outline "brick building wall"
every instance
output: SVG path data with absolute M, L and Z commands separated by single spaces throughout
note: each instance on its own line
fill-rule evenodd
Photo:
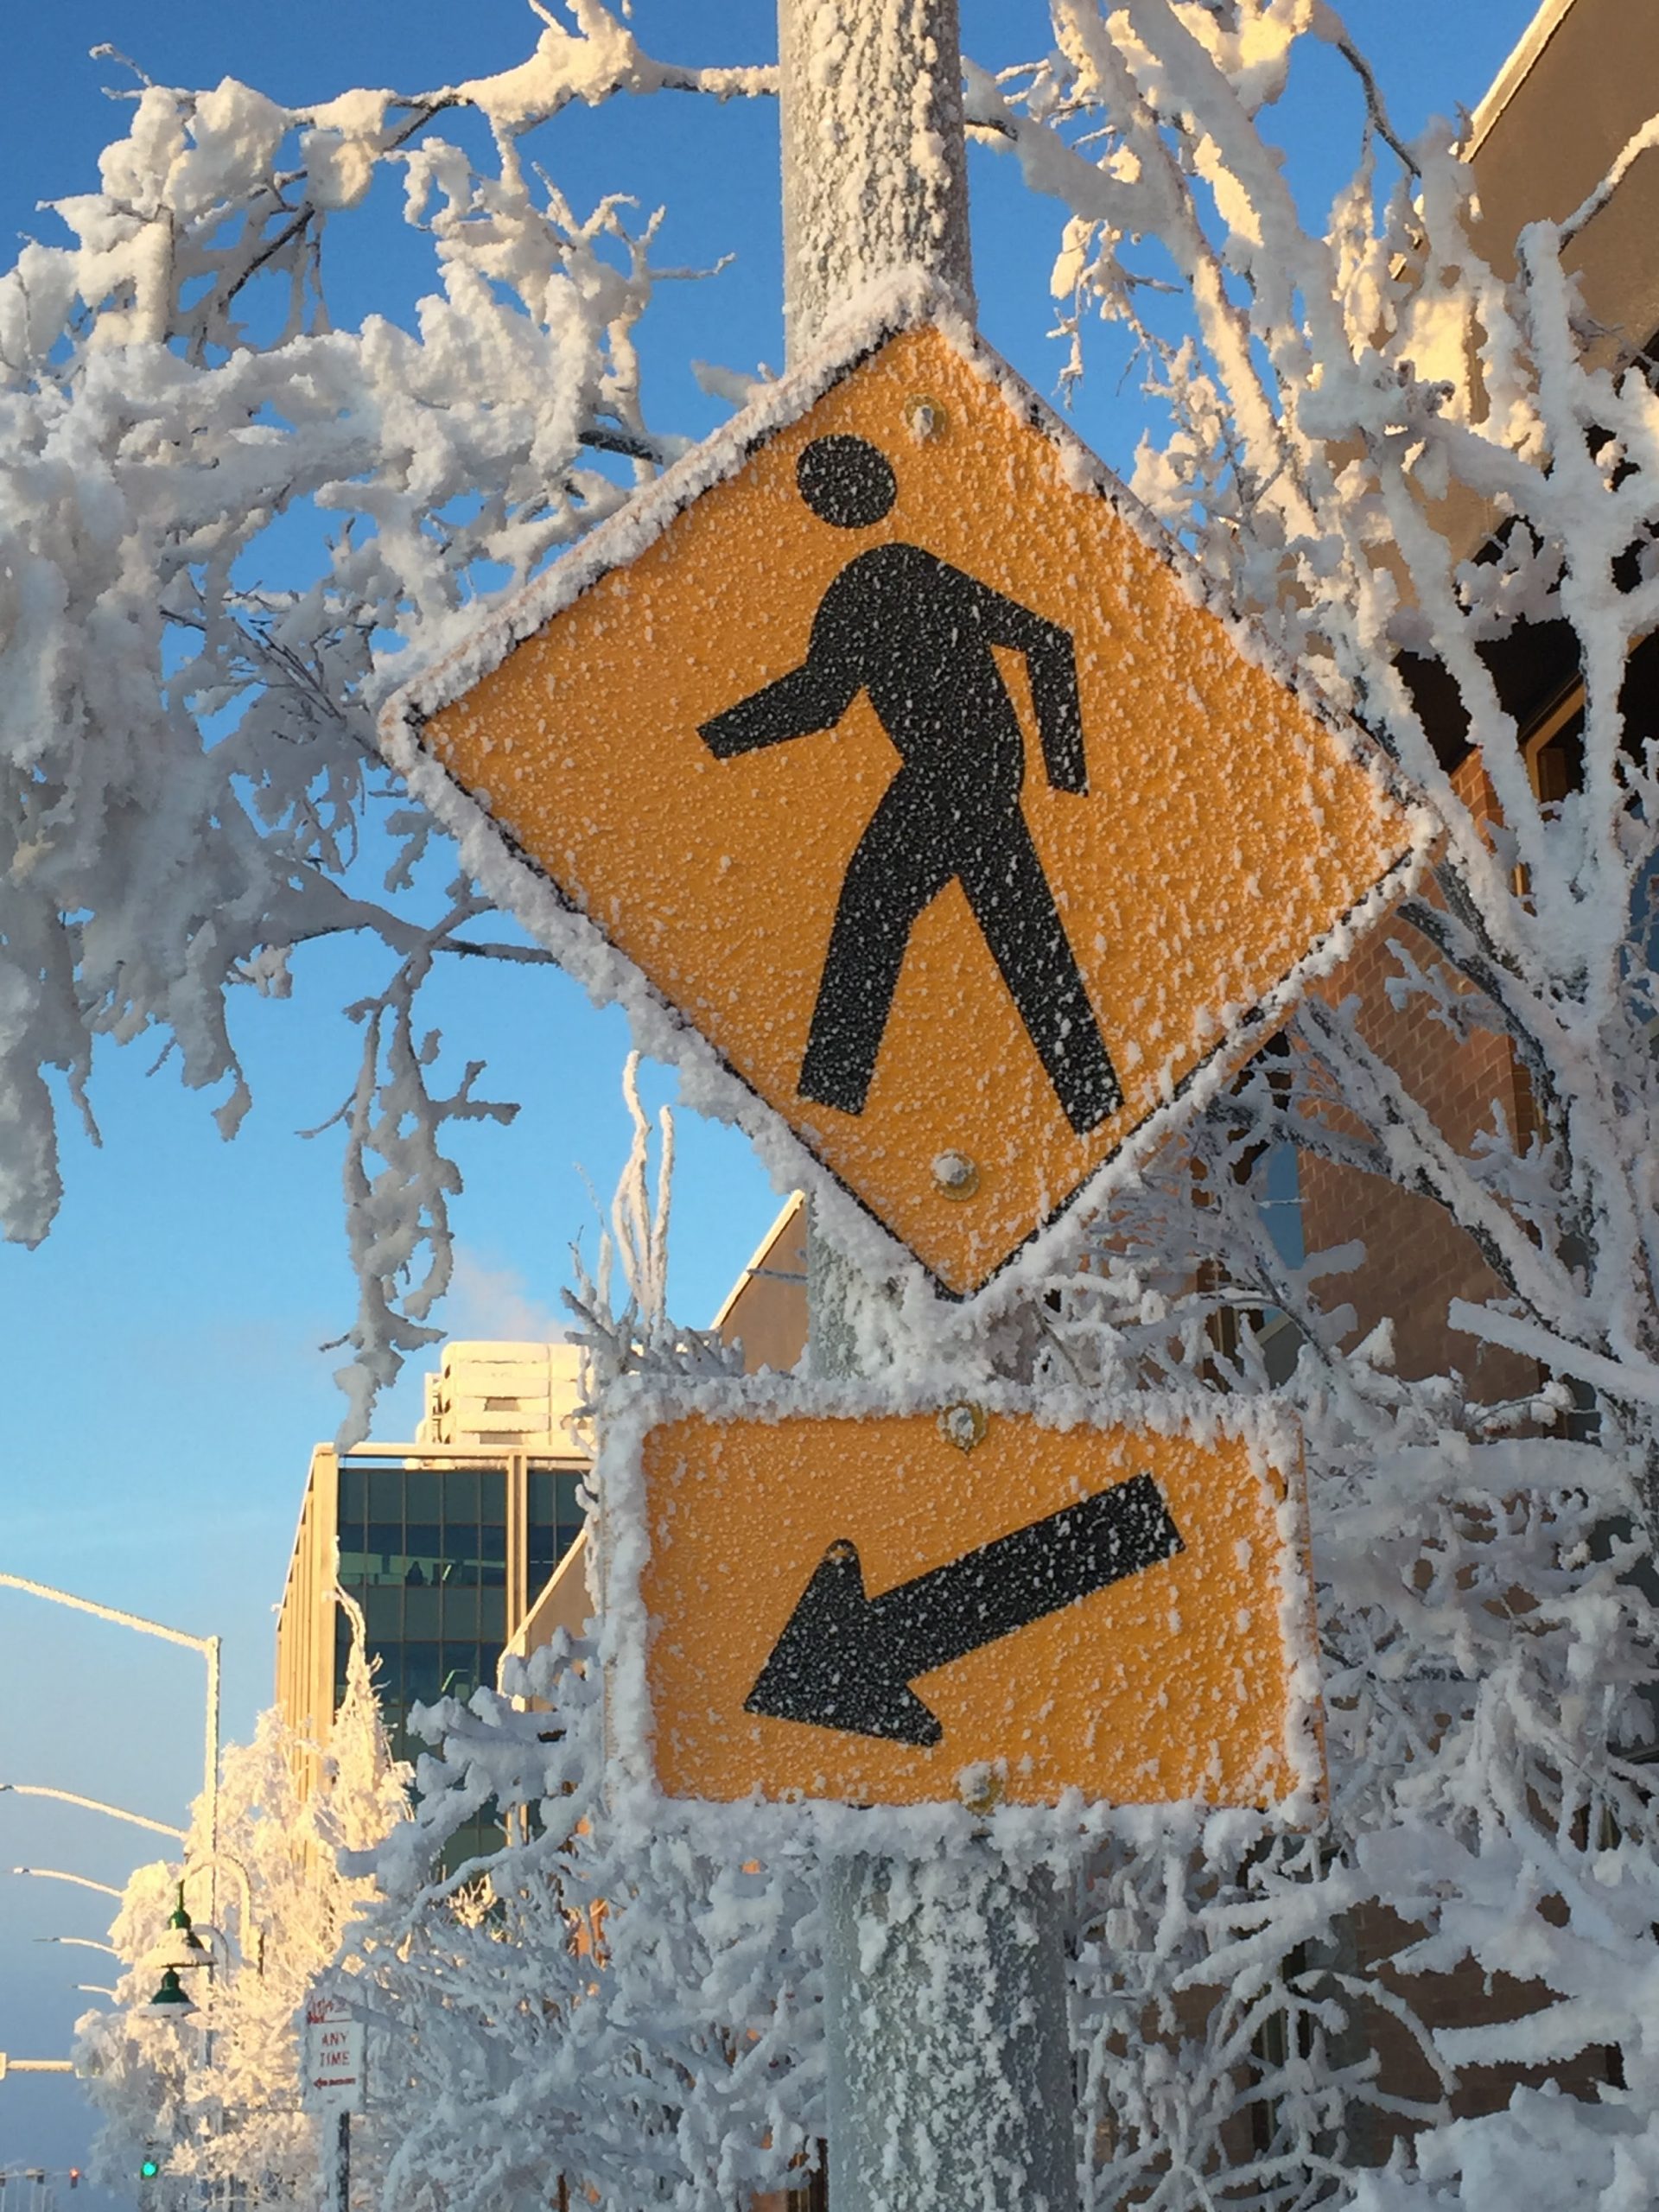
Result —
M 1455 1366 L 1467 1378 L 1474 1395 L 1486 1403 L 1522 1396 L 1536 1389 L 1540 1376 L 1534 1363 L 1448 1331 L 1445 1316 L 1452 1298 L 1478 1301 L 1501 1294 L 1502 1287 L 1477 1247 L 1436 1201 L 1402 1190 L 1389 1180 L 1303 1153 L 1300 1165 L 1305 1248 L 1311 1253 L 1357 1240 L 1366 1248 L 1363 1264 L 1348 1274 L 1328 1278 L 1324 1294 L 1328 1305 L 1351 1304 L 1357 1316 L 1351 1343 L 1386 1319 L 1392 1321 L 1395 1371 L 1412 1379 Z M 1388 982 L 1399 969 L 1389 940 L 1398 940 L 1425 970 L 1439 970 L 1462 995 L 1470 988 L 1453 976 L 1431 944 L 1395 911 L 1318 990 L 1332 1005 L 1357 999 L 1360 1033 L 1397 1073 L 1452 1146 L 1465 1154 L 1497 1111 L 1511 1132 L 1529 1128 L 1531 1111 L 1527 1089 L 1507 1038 L 1484 1029 L 1456 1039 L 1419 996 L 1397 1010 L 1388 997 Z M 1453 776 L 1459 797 L 1485 817 L 1496 810 L 1479 762 L 1471 758 Z M 1432 882 L 1418 894 L 1439 904 Z

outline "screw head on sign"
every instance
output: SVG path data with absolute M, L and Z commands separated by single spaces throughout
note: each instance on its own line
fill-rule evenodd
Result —
M 984 1437 L 988 1426 L 988 1417 L 983 1408 L 968 1402 L 962 1402 L 944 1408 L 939 1414 L 938 1425 L 945 1440 L 964 1452 L 973 1449 Z
M 931 1164 L 931 1176 L 936 1187 L 941 1195 L 955 1199 L 965 1199 L 974 1195 L 980 1185 L 980 1172 L 976 1162 L 966 1154 L 955 1150 L 946 1150 L 936 1156 Z
M 1005 1797 L 1007 1779 L 1005 1761 L 976 1761 L 963 1768 L 957 1779 L 959 1801 L 970 1812 L 984 1814 L 992 1810 Z
M 904 419 L 912 438 L 919 444 L 944 435 L 948 422 L 946 412 L 938 401 L 929 397 L 915 394 L 906 401 L 903 410 Z

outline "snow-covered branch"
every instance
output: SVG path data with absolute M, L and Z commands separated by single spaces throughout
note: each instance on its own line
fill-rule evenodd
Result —
M 201 92 L 140 82 L 126 134 L 102 156 L 100 189 L 55 203 L 73 245 L 29 244 L 0 280 L 0 1217 L 13 1239 L 44 1236 L 60 1199 L 54 1070 L 84 1108 L 99 1040 L 158 1036 L 189 1086 L 216 1093 L 219 1130 L 231 1135 L 251 1103 L 230 1020 L 237 985 L 286 997 L 310 943 L 360 931 L 391 950 L 396 970 L 359 1009 L 369 1049 L 347 1124 L 350 1244 L 362 1284 L 349 1422 L 359 1433 L 375 1389 L 392 1376 L 448 1275 L 448 1227 L 438 1195 L 455 1174 L 434 1142 L 443 1123 L 476 1114 L 470 1074 L 447 1099 L 429 1088 L 410 1003 L 434 951 L 537 957 L 433 922 L 426 821 L 387 787 L 368 734 L 378 701 L 416 656 L 438 656 L 489 607 L 627 495 L 592 455 L 626 456 L 637 479 L 682 448 L 646 419 L 634 332 L 658 282 L 690 274 L 655 262 L 656 224 L 613 192 L 583 209 L 523 162 L 526 137 L 571 104 L 671 89 L 747 96 L 775 90 L 770 69 L 695 69 L 654 60 L 599 0 L 580 0 L 569 26 L 547 14 L 531 58 L 513 70 L 428 92 L 357 91 L 289 109 L 232 79 Z M 325 301 L 331 238 L 365 213 L 380 176 L 402 181 L 406 220 L 429 240 L 435 283 L 409 329 L 372 315 L 353 331 L 334 327 Z M 428 1154 L 420 1173 L 363 1173 L 364 1143 L 412 1112 Z M 438 127 L 463 111 L 486 120 L 495 158 L 482 168 Z M 409 1276 L 417 1244 L 432 1264 Z

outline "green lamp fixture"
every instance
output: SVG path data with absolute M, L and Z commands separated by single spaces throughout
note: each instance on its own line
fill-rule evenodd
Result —
M 183 1881 L 178 1884 L 177 1904 L 168 1921 L 166 1933 L 143 1962 L 148 1967 L 162 1971 L 160 1985 L 143 2009 L 147 2012 L 181 2018 L 197 2008 L 180 1982 L 180 1973 L 211 1965 L 210 1954 L 195 1932 L 184 1901 Z
M 178 1902 L 157 1944 L 144 1957 L 141 1964 L 148 1970 L 162 1973 L 163 1979 L 160 1988 L 147 2009 L 194 2007 L 177 1980 L 181 1973 L 212 1967 L 212 1954 L 195 1930 L 184 1901 L 183 1881 L 178 1884 Z
M 177 1970 L 170 1967 L 164 1970 L 158 1987 L 143 2009 L 149 2012 L 157 2012 L 180 2017 L 196 2009 L 194 2003 L 181 1984 Z

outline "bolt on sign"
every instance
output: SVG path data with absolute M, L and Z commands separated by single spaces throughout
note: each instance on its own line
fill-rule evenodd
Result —
M 601 1495 L 645 1539 L 617 1546 L 604 1604 L 632 1682 L 612 1678 L 612 1713 L 643 1714 L 638 1756 L 663 1797 L 704 1801 L 828 1799 L 854 1803 L 1054 1804 L 1068 1789 L 1112 1804 L 1297 1805 L 1307 1817 L 1322 1793 L 1323 1764 L 1297 1433 L 1283 1414 L 1218 1408 L 1201 1433 L 1171 1404 L 1137 1399 L 1133 1423 L 1078 1420 L 1057 1427 L 1012 1391 L 988 1404 L 796 1413 L 792 1397 L 704 1387 L 652 1401 L 601 1470 Z
M 839 357 L 788 378 L 585 540 L 484 635 L 394 701 L 382 729 L 386 748 L 497 892 L 599 992 L 659 1014 L 651 1048 L 702 1071 L 753 1135 L 779 1116 L 813 1162 L 890 1231 L 950 1296 L 971 1295 L 1085 1189 L 1157 1141 L 1183 1093 L 1221 1082 L 1263 1035 L 1322 947 L 1398 891 L 1415 831 L 1362 744 L 1212 607 L 1179 550 L 964 324 L 940 320 L 865 328 Z M 715 1062 L 664 1026 L 664 1007 L 713 1047 Z

